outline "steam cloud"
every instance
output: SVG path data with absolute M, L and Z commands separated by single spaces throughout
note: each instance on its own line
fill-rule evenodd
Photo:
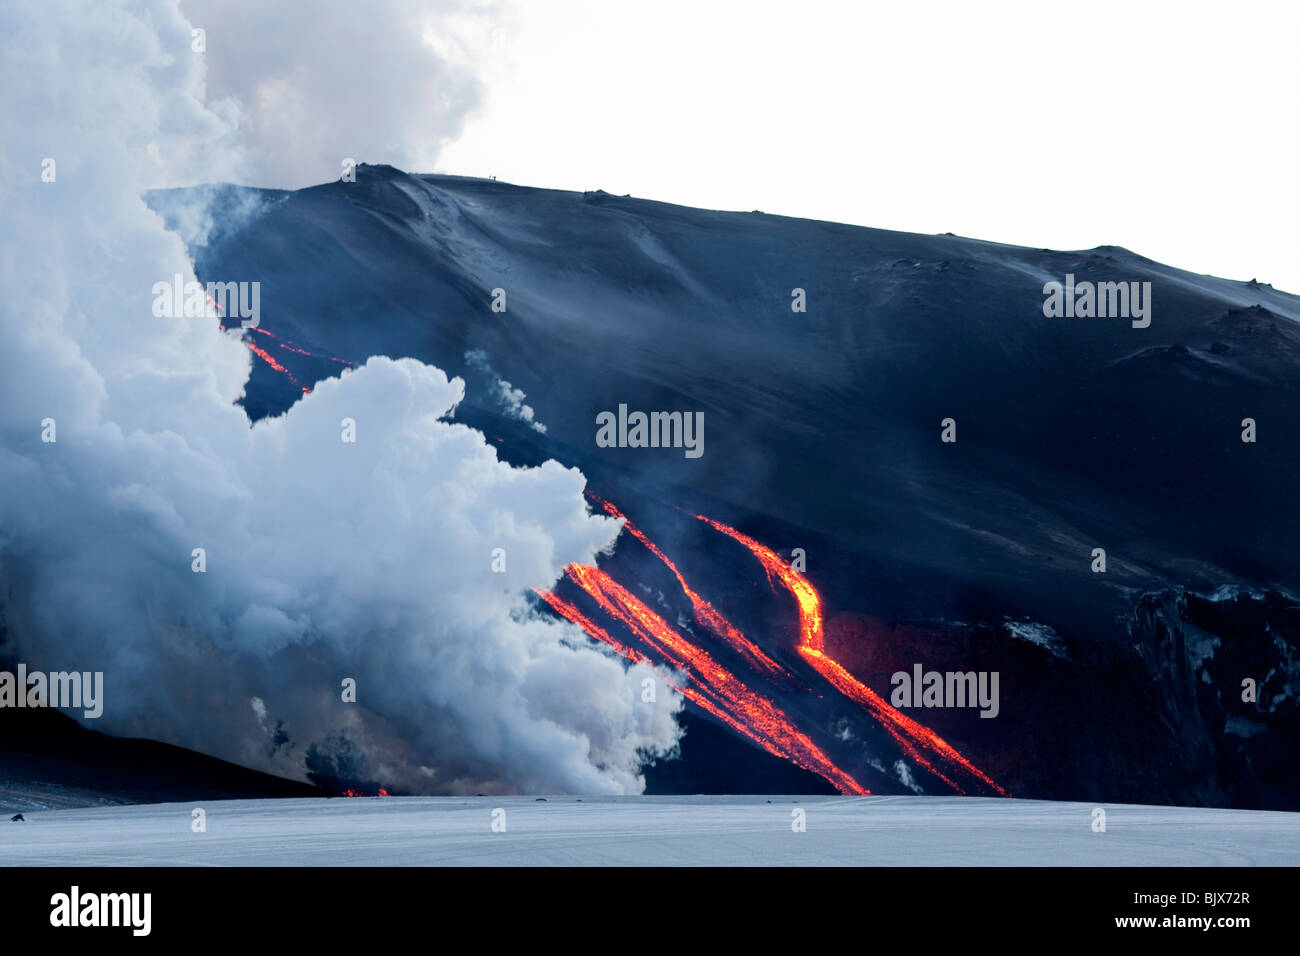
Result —
M 250 370 L 248 350 L 205 318 L 153 318 L 151 287 L 177 273 L 194 278 L 185 247 L 140 200 L 144 190 L 191 178 L 214 179 L 271 148 L 255 131 L 246 151 L 229 148 L 241 122 L 236 109 L 204 106 L 203 57 L 190 53 L 191 26 L 169 0 L 115 4 L 18 0 L 0 9 L 3 146 L 0 194 L 8 234 L 0 254 L 0 331 L 0 584 L 0 650 L 39 669 L 105 671 L 103 731 L 152 737 L 301 779 L 309 768 L 422 792 L 510 791 L 635 792 L 643 788 L 642 762 L 676 746 L 679 699 L 660 681 L 659 703 L 641 703 L 641 681 L 654 673 L 610 659 L 575 628 L 533 614 L 526 591 L 553 584 L 569 561 L 589 562 L 617 536 L 618 523 L 587 512 L 581 473 L 554 463 L 523 470 L 501 463 L 479 433 L 446 419 L 464 393 L 461 382 L 419 362 L 378 357 L 305 395 L 287 414 L 251 425 L 237 404 Z M 375 21 L 370 12 L 348 7 L 349 28 Z M 358 703 L 342 703 L 339 684 L 356 679 Z M 206 574 L 190 570 L 194 548 L 206 549 Z M 505 549 L 506 572 L 490 571 L 493 548 Z M 356 444 L 340 440 L 344 418 L 356 421 Z M 56 160 L 55 182 L 40 180 L 46 157 Z M 46 419 L 53 419 L 57 441 L 41 441 Z
M 490 383 L 488 390 L 491 397 L 507 416 L 527 424 L 534 430 L 544 435 L 547 431 L 546 426 L 536 419 L 533 408 L 525 403 L 526 394 L 498 376 L 488 360 L 486 352 L 481 349 L 471 349 L 464 354 L 469 367 L 484 373 Z
M 463 0 L 372 0 L 360 5 L 319 0 L 281 4 L 252 0 L 181 0 L 182 11 L 204 32 L 207 100 L 237 130 L 242 179 L 250 185 L 293 188 L 339 178 L 343 159 L 388 163 L 404 169 L 430 170 L 441 148 L 458 134 L 465 118 L 480 100 L 480 85 L 469 68 L 438 53 L 429 41 L 446 40 L 453 25 L 463 34 L 486 21 L 486 7 L 476 11 Z

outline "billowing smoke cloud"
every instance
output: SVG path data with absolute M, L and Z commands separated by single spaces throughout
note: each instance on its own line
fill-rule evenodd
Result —
M 626 792 L 641 789 L 641 761 L 676 745 L 679 699 L 663 690 L 654 704 L 640 701 L 645 668 L 626 669 L 574 629 L 532 613 L 527 589 L 550 586 L 570 561 L 590 561 L 616 537 L 618 524 L 587 512 L 580 473 L 553 463 L 525 470 L 502 464 L 480 434 L 447 419 L 464 392 L 461 382 L 414 361 L 376 358 L 305 395 L 287 414 L 251 426 L 237 401 L 249 374 L 248 351 L 209 319 L 153 316 L 153 284 L 194 275 L 183 244 L 140 199 L 143 190 L 221 169 L 230 156 L 230 119 L 202 105 L 202 61 L 191 53 L 191 28 L 170 0 L 122 4 L 18 0 L 0 7 L 0 98 L 4 130 L 0 201 L 7 229 L 0 258 L 0 582 L 0 650 L 38 669 L 105 671 L 104 714 L 96 729 L 160 739 L 301 778 L 310 768 L 423 792 L 485 790 Z M 356 680 L 356 704 L 341 700 L 347 678 Z
M 310 0 L 291 3 L 268 3 L 263 0 L 182 0 L 182 10 L 202 33 L 200 61 L 206 66 L 207 102 L 236 125 L 243 152 L 243 181 L 250 185 L 293 188 L 339 178 L 344 159 L 391 164 L 406 169 L 431 170 L 441 148 L 459 133 L 463 120 L 479 102 L 480 86 L 470 68 L 451 59 L 451 30 L 468 31 L 487 20 L 489 9 L 459 0 L 368 0 L 363 4 Z

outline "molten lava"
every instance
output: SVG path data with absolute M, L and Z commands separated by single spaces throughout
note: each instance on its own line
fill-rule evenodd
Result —
M 283 342 L 278 335 L 258 326 L 248 326 L 243 330 L 266 336 L 276 341 L 280 348 L 305 356 L 324 359 L 349 366 L 353 363 L 339 357 L 328 355 L 319 355 L 301 348 L 292 343 Z M 300 388 L 306 394 L 311 394 L 312 389 L 301 385 L 293 374 L 284 366 L 278 362 L 265 350 L 247 341 L 243 343 L 256 355 L 264 361 L 274 370 L 288 378 L 291 383 Z M 210 294 L 207 299 L 219 316 L 222 310 Z M 224 332 L 227 328 L 222 321 L 218 326 Z
M 558 614 L 633 662 L 670 667 L 679 676 L 669 684 L 688 700 L 767 751 L 826 778 L 843 794 L 862 794 L 870 792 L 840 768 L 772 701 L 756 692 L 739 677 L 601 569 L 574 563 L 565 570 L 569 578 L 609 617 L 637 639 L 636 644 L 625 643 L 553 591 L 539 589 L 536 594 Z M 906 756 L 960 793 L 967 793 L 955 778 L 967 777 L 993 792 L 1009 797 L 1005 790 L 930 729 L 896 710 L 825 652 L 821 598 L 813 585 L 769 548 L 729 526 L 701 515 L 695 516 L 747 548 L 760 563 L 773 590 L 780 584 L 794 596 L 799 612 L 798 654 L 835 688 L 864 708 L 892 737 Z M 696 621 L 721 639 L 762 676 L 787 681 L 793 676 L 769 657 L 689 584 L 680 570 L 654 542 L 609 501 L 587 492 L 611 517 L 622 518 L 628 532 L 670 570 L 691 603 Z
M 648 606 L 600 569 L 575 563 L 566 569 L 570 579 L 584 591 L 611 617 L 621 623 L 669 666 L 686 675 L 688 684 L 678 688 L 686 697 L 763 748 L 827 779 L 843 794 L 865 794 L 870 792 L 838 767 L 774 703 L 754 692 L 706 651 L 694 645 Z M 538 592 L 558 612 L 631 659 L 645 662 L 645 655 L 621 645 L 569 605 L 547 592 Z
M 534 589 L 535 593 L 548 603 L 557 613 L 580 627 L 592 637 L 612 647 L 621 655 L 637 663 L 651 664 L 648 658 L 639 652 L 619 642 L 588 618 L 573 604 L 564 600 L 550 590 Z
M 696 620 L 723 640 L 746 659 L 749 663 L 770 676 L 784 678 L 788 676 L 786 671 L 752 642 L 707 601 L 691 588 L 675 564 L 637 527 L 614 504 L 590 492 L 586 493 L 614 518 L 623 518 L 625 529 L 666 566 L 677 579 L 683 592 L 691 602 Z
M 851 675 L 844 667 L 825 653 L 820 596 L 811 583 L 770 549 L 733 528 L 702 515 L 696 517 L 742 544 L 757 558 L 774 587 L 778 580 L 795 598 L 800 614 L 800 640 L 797 651 L 821 674 L 839 690 L 869 711 L 910 757 L 962 794 L 966 792 L 924 755 L 929 754 L 950 771 L 964 772 L 1001 796 L 1010 796 L 1005 790 L 930 729 L 901 713 Z
M 652 661 L 642 653 L 619 642 L 606 631 L 586 617 L 575 605 L 560 598 L 552 591 L 533 589 L 536 593 L 563 617 L 582 628 L 588 635 L 609 645 L 621 655 L 637 663 L 652 665 Z M 743 735 L 753 737 L 744 725 L 730 715 L 709 697 L 688 683 L 668 681 L 670 686 L 691 701 Z
M 293 384 L 301 388 L 304 393 L 311 394 L 311 389 L 305 386 L 301 386 L 293 374 L 264 350 L 250 342 L 243 343 L 255 354 L 261 358 L 273 369 L 282 374 Z

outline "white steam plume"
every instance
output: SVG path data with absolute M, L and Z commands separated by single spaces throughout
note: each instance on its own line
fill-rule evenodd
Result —
M 360 4 L 327 0 L 297 0 L 288 4 L 261 0 L 181 0 L 181 10 L 204 34 L 208 100 L 236 124 L 245 162 L 244 181 L 249 185 L 294 188 L 338 178 L 344 158 L 421 171 L 431 170 L 441 148 L 458 134 L 465 118 L 480 103 L 480 84 L 462 57 L 453 62 L 448 37 L 482 30 L 492 8 L 465 0 L 368 0 Z
M 581 473 L 552 463 L 530 469 L 509 468 L 477 432 L 445 420 L 462 395 L 462 383 L 415 361 L 377 358 L 306 395 L 289 412 L 251 427 L 237 400 L 250 372 L 246 348 L 204 318 L 154 318 L 153 283 L 194 275 L 182 243 L 139 198 L 146 188 L 221 176 L 231 153 L 231 120 L 203 104 L 202 58 L 191 53 L 191 28 L 171 0 L 114 4 L 19 0 L 0 6 L 0 123 L 5 131 L 0 159 L 0 289 L 0 612 L 4 651 L 38 669 L 105 671 L 104 714 L 96 729 L 164 740 L 298 778 L 311 768 L 421 792 L 508 791 L 637 792 L 643 760 L 675 746 L 680 698 L 662 691 L 656 704 L 641 703 L 642 667 L 626 669 L 571 627 L 530 613 L 527 589 L 552 585 L 569 561 L 589 561 L 616 536 L 618 524 L 586 511 Z M 341 701 L 340 683 L 356 679 L 358 703 Z M 206 549 L 206 573 L 191 571 L 194 548 Z M 345 417 L 356 422 L 356 443 L 340 440 Z M 492 549 L 505 549 L 505 573 L 492 571 Z

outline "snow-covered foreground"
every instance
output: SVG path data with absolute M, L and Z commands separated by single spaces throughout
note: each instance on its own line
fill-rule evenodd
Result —
M 1300 862 L 1300 813 L 1106 805 L 1105 832 L 1093 831 L 1094 805 L 1022 800 L 912 797 L 672 797 L 608 798 L 390 798 L 242 800 L 200 804 L 163 804 L 32 812 L 25 823 L 0 822 L 0 865 L 1089 865 L 1294 865 Z M 206 814 L 206 832 L 192 832 L 193 811 L 199 805 Z M 804 810 L 806 830 L 794 831 L 795 810 Z

